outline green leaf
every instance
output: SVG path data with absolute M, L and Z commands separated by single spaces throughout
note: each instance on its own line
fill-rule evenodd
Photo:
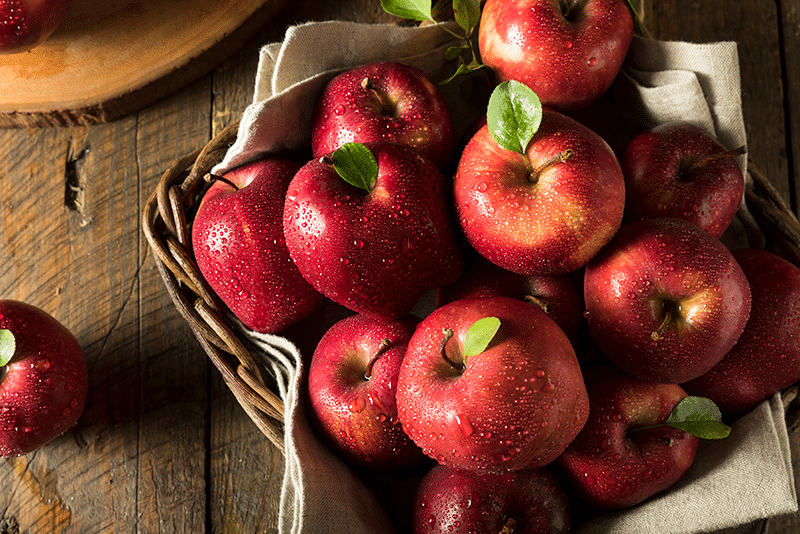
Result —
M 334 168 L 341 178 L 352 185 L 368 192 L 371 191 L 378 175 L 378 164 L 375 158 L 369 149 L 361 143 L 350 142 L 345 144 L 334 152 L 331 157 Z
M 635 4 L 635 0 L 627 0 L 628 7 L 630 8 L 632 16 L 634 23 L 634 32 L 639 35 L 643 36 L 647 36 L 647 33 L 637 9 Z
M 464 350 L 466 358 L 482 353 L 488 346 L 494 337 L 500 326 L 500 320 L 495 317 L 485 317 L 474 322 L 467 331 L 464 341 Z
M 459 46 L 452 46 L 447 48 L 445 54 L 445 59 L 448 61 L 453 61 L 459 57 L 463 52 L 469 49 L 467 45 L 461 45 Z
M 4 366 L 7 365 L 14 355 L 16 348 L 15 338 L 12 332 L 7 329 L 0 329 L 0 366 Z
M 439 85 L 444 85 L 456 78 L 456 77 L 474 72 L 484 67 L 484 65 L 475 61 L 468 64 L 463 64 L 459 65 L 454 73 L 448 78 L 439 82 Z
M 726 437 L 730 434 L 731 428 L 722 422 L 722 415 L 716 404 L 709 399 L 704 397 L 688 396 L 678 403 L 673 409 L 665 424 L 685 431 L 691 434 L 704 439 L 721 439 Z
M 501 147 L 523 154 L 528 144 L 538 130 L 542 119 L 542 105 L 536 93 L 523 83 L 512 80 L 499 84 L 494 90 L 489 100 L 487 111 L 487 121 L 490 133 L 494 139 Z
M 470 35 L 480 21 L 481 13 L 480 0 L 453 0 L 454 19 L 459 25 L 462 28 Z
M 431 10 L 431 0 L 381 0 L 381 7 L 388 13 L 404 19 L 420 21 L 433 20 Z

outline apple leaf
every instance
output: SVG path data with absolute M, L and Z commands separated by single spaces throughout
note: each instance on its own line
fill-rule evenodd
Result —
M 495 89 L 490 97 L 487 110 L 487 121 L 490 133 L 494 139 L 501 147 L 523 154 L 528 144 L 538 130 L 542 119 L 542 105 L 536 93 L 523 83 L 512 80 L 500 83 Z
M 641 17 L 638 12 L 637 8 L 635 4 L 635 0 L 627 0 L 628 7 L 630 8 L 632 16 L 634 23 L 634 31 L 639 35 L 646 36 L 647 32 L 643 24 Z
M 721 439 L 726 437 L 731 433 L 731 428 L 723 423 L 720 410 L 712 400 L 704 397 L 688 396 L 679 402 L 673 409 L 665 423 L 670 426 L 683 430 L 691 434 L 704 439 Z
M 431 0 L 381 0 L 381 7 L 388 13 L 404 19 L 411 20 L 422 21 L 433 20 L 431 12 L 432 3 Z
M 467 35 L 471 34 L 474 28 L 478 26 L 480 20 L 481 14 L 480 0 L 453 0 L 454 18 L 458 25 L 467 32 Z
M 374 156 L 368 148 L 361 143 L 351 142 L 343 145 L 332 154 L 331 158 L 334 168 L 340 177 L 355 187 L 365 190 L 367 192 L 371 191 L 378 175 L 378 164 Z
M 495 317 L 485 317 L 478 320 L 470 326 L 466 333 L 464 341 L 464 347 L 465 357 L 470 357 L 482 353 L 488 346 L 494 337 L 500 326 L 500 320 Z
M 16 348 L 15 338 L 12 332 L 7 329 L 0 329 L 0 366 L 4 366 L 7 365 L 14 355 Z

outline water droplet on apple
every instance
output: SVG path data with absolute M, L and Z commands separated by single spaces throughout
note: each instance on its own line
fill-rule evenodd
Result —
M 476 189 L 480 192 L 484 192 L 486 191 L 488 186 L 487 185 L 485 182 L 480 182 L 476 187 Z
M 363 397 L 359 396 L 349 403 L 348 408 L 351 413 L 358 413 L 362 411 L 366 408 L 366 403 Z
M 457 414 L 455 417 L 456 424 L 461 432 L 465 437 L 469 437 L 473 434 L 474 430 L 469 420 L 466 415 L 462 414 Z
M 403 237 L 400 241 L 400 248 L 402 253 L 406 253 L 413 249 L 413 245 L 411 239 L 408 237 Z
M 353 244 L 357 247 L 355 248 L 361 249 L 364 247 L 364 243 L 362 240 L 358 239 L 357 239 L 353 241 Z
M 535 376 L 538 378 L 543 378 L 546 374 L 545 370 L 540 368 L 535 371 Z
M 334 113 L 338 116 L 340 116 L 344 114 L 346 110 L 345 106 L 342 104 L 338 104 L 334 109 Z
M 563 46 L 563 47 L 567 49 L 571 49 L 573 45 L 572 41 L 566 40 L 568 41 L 564 41 Z
M 598 59 L 595 57 L 590 57 L 587 62 L 587 64 L 590 68 L 595 67 L 598 63 Z

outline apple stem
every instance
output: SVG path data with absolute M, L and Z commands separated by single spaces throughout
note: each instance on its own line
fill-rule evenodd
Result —
M 505 524 L 499 533 L 500 534 L 513 534 L 514 531 L 516 526 L 516 520 L 512 518 L 508 518 Z
M 211 173 L 207 173 L 204 177 L 206 182 L 211 183 L 216 181 L 220 181 L 230 186 L 235 190 L 239 190 L 239 188 L 227 178 L 223 176 Z
M 736 149 L 708 156 L 700 160 L 695 162 L 686 169 L 682 174 L 684 177 L 688 177 L 696 170 L 715 161 L 722 159 L 735 157 L 746 153 L 746 147 L 743 145 Z
M 389 103 L 383 95 L 369 78 L 364 78 L 361 83 L 362 89 L 371 92 L 373 96 L 377 99 L 380 104 L 380 112 L 384 115 L 393 117 L 395 113 L 393 106 Z
M 533 295 L 528 294 L 523 297 L 525 301 L 529 302 L 538 306 L 546 313 L 549 313 L 549 304 L 544 301 Z
M 445 361 L 452 367 L 462 373 L 467 367 L 462 363 L 457 363 L 452 360 L 448 356 L 446 352 L 446 345 L 449 340 L 453 337 L 454 331 L 450 328 L 445 327 L 442 332 L 444 336 L 440 344 L 439 349 L 442 356 Z
M 570 159 L 574 155 L 574 151 L 571 149 L 567 149 L 552 156 L 546 161 L 529 172 L 528 179 L 529 183 L 534 183 L 538 182 L 540 176 L 545 170 L 558 163 L 563 163 Z
M 372 371 L 375 363 L 385 350 L 391 343 L 388 338 L 383 338 L 380 343 L 376 350 L 370 359 L 367 365 L 364 376 L 365 380 L 370 380 L 372 375 Z

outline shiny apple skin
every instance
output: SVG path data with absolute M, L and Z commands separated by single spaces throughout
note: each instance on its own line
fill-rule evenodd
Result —
M 607 91 L 622 66 L 633 37 L 633 19 L 629 8 L 624 0 L 588 0 L 581 2 L 571 2 L 563 0 L 487 0 L 483 8 L 479 31 L 479 48 L 483 63 L 491 68 L 499 81 L 515 80 L 524 83 L 534 90 L 545 105 L 561 111 L 577 110 L 591 104 Z M 563 9 L 569 4 L 579 6 L 573 16 L 565 18 Z
M 568 482 L 583 500 L 600 509 L 621 509 L 630 507 L 664 491 L 681 479 L 694 462 L 699 439 L 685 431 L 666 426 L 642 429 L 646 427 L 662 423 L 668 418 L 672 410 L 688 394 L 677 384 L 660 384 L 631 377 L 611 365 L 587 370 L 585 375 L 591 410 L 587 423 L 575 439 L 556 461 Z
M 702 375 L 722 359 L 739 338 L 747 322 L 751 306 L 751 290 L 742 269 L 725 246 L 707 232 L 681 219 L 660 218 L 639 221 L 623 226 L 608 246 L 587 265 L 584 274 L 584 296 L 589 327 L 593 341 L 601 352 L 623 370 L 638 378 L 665 383 L 681 383 Z M 669 310 L 674 320 L 665 321 Z
M 16 54 L 29 51 L 44 42 L 58 27 L 72 3 L 72 0 L 0 0 L 0 55 L 7 54 Z
M 738 163 L 732 156 L 713 160 L 690 172 L 691 165 L 710 157 L 728 152 L 716 137 L 699 127 L 687 122 L 674 122 L 661 125 L 652 130 L 640 133 L 627 146 L 621 159 L 626 186 L 626 204 L 624 222 L 630 222 L 644 218 L 673 217 L 684 219 L 706 230 L 715 237 L 721 237 L 732 221 L 740 205 L 744 191 L 744 178 Z
M 725 415 L 734 417 L 749 411 L 778 391 L 800 381 L 800 268 L 774 253 L 759 249 L 739 249 L 731 252 L 742 268 L 750 284 L 752 293 L 752 306 L 749 320 L 740 338 L 727 354 L 707 373 L 683 385 L 689 393 L 707 397 L 714 401 Z
M 520 469 L 534 469 L 552 462 L 576 435 L 586 421 L 589 408 L 581 371 L 573 348 L 563 331 L 539 308 L 510 297 L 487 297 L 459 300 L 436 309 L 420 323 L 409 344 L 398 379 L 397 396 L 398 414 L 406 432 L 428 455 L 444 465 L 484 473 L 499 473 Z M 464 362 L 464 338 L 469 327 L 483 317 L 495 317 L 501 320 L 500 329 L 484 352 L 467 358 L 463 371 L 454 367 L 443 358 L 440 349 L 444 328 L 452 329 L 454 334 L 445 347 L 449 359 L 457 363 Z
M 0 300 L 0 329 L 9 329 L 15 337 L 16 349 L 14 356 L 2 370 L 0 382 L 0 457 L 11 457 L 29 453 L 45 445 L 65 432 L 77 422 L 84 409 L 88 391 L 88 367 L 81 345 L 72 333 L 56 319 L 38 307 L 14 300 Z
M 453 182 L 453 197 L 459 222 L 466 238 L 476 251 L 496 265 L 509 271 L 524 275 L 561 274 L 573 272 L 586 264 L 613 236 L 620 227 L 624 211 L 625 193 L 623 173 L 615 154 L 601 137 L 576 121 L 558 112 L 544 108 L 540 127 L 529 144 L 524 155 L 502 148 L 494 141 L 487 126 L 482 127 L 472 138 L 462 153 Z M 530 182 L 527 160 L 533 170 L 566 150 L 573 150 L 572 157 L 545 170 L 534 184 Z
M 315 158 L 334 151 L 347 142 L 369 143 L 383 141 L 394 142 L 413 147 L 442 170 L 448 165 L 453 155 L 455 146 L 455 135 L 451 117 L 445 101 L 438 88 L 423 71 L 413 66 L 391 61 L 382 61 L 361 66 L 338 75 L 329 82 L 316 103 L 312 120 L 312 150 Z M 364 80 L 369 80 L 373 87 L 369 89 L 361 85 Z

